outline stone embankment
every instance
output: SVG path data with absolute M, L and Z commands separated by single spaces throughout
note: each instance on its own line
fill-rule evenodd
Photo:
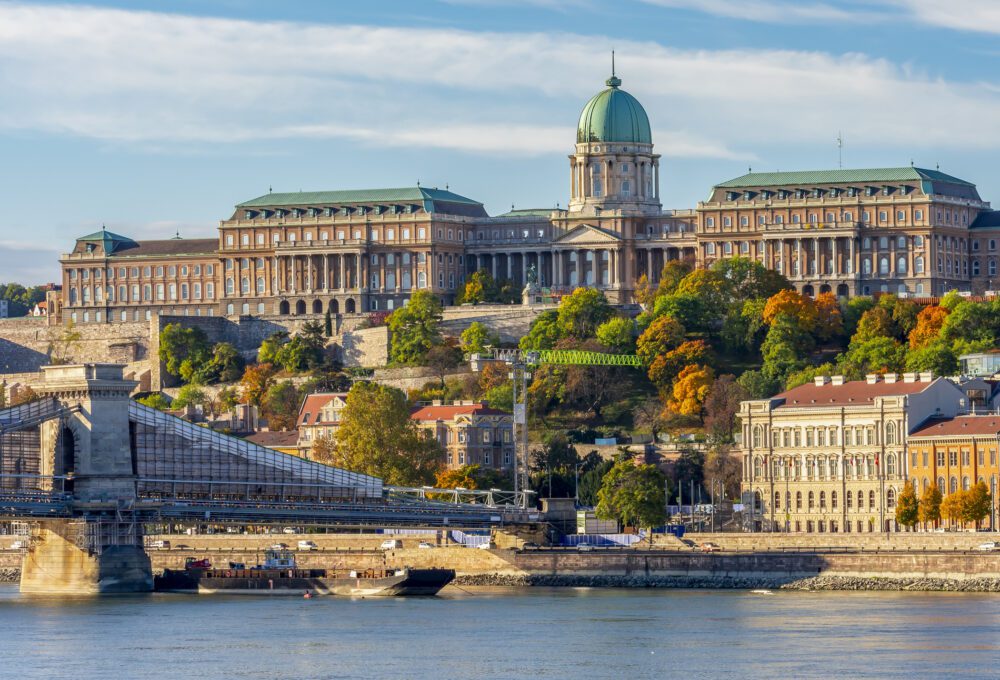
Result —
M 780 588 L 792 590 L 859 591 L 930 591 L 953 592 L 1000 592 L 1000 578 L 978 578 L 956 579 L 926 578 L 851 577 L 837 576 L 819 576 L 786 583 Z

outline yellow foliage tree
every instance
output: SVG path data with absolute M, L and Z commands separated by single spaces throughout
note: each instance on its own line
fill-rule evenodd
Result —
M 962 521 L 966 511 L 966 506 L 968 502 L 968 492 L 959 490 L 944 497 L 940 507 L 940 513 L 942 518 L 954 523 Z
M 815 301 L 815 308 L 817 313 L 816 330 L 821 339 L 828 340 L 843 333 L 843 317 L 838 300 L 832 292 L 826 292 L 818 295 Z
M 780 291 L 767 300 L 763 314 L 763 321 L 770 326 L 778 316 L 785 315 L 795 319 L 802 331 L 810 332 L 815 328 L 817 320 L 817 311 L 816 304 L 809 298 L 789 289 Z
M 667 404 L 668 409 L 679 415 L 700 415 L 712 385 L 714 376 L 711 368 L 695 364 L 691 364 L 681 370 L 673 386 L 672 395 Z
M 908 337 L 910 349 L 920 349 L 939 337 L 940 332 L 949 313 L 944 307 L 931 305 L 918 312 L 916 324 Z

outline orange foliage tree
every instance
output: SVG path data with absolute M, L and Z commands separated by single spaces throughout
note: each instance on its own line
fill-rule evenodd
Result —
M 838 300 L 832 292 L 820 293 L 814 303 L 817 315 L 816 328 L 817 334 L 821 340 L 827 341 L 843 333 L 843 317 Z
M 651 381 L 662 389 L 669 385 L 679 374 L 685 366 L 693 364 L 704 364 L 709 358 L 711 350 L 708 344 L 703 340 L 686 341 L 675 349 L 656 357 L 649 368 L 648 374 Z
M 940 332 L 949 313 L 947 309 L 932 305 L 921 310 L 918 314 L 915 326 L 908 336 L 910 349 L 919 349 L 924 347 L 934 340 L 939 337 Z
M 817 311 L 816 304 L 809 298 L 793 290 L 787 289 L 780 291 L 767 300 L 763 313 L 763 321 L 770 326 L 778 316 L 785 315 L 795 319 L 798 325 L 803 331 L 810 332 L 815 328 L 817 320 Z
M 680 415 L 700 416 L 706 399 L 713 383 L 713 374 L 712 369 L 706 366 L 691 364 L 681 370 L 673 386 L 672 394 L 667 404 L 669 410 Z
M 275 368 L 271 363 L 262 363 L 255 365 L 247 366 L 240 382 L 240 403 L 250 404 L 261 407 L 268 391 L 274 383 Z
M 656 358 L 679 346 L 683 342 L 685 331 L 683 325 L 673 317 L 669 315 L 663 315 L 654 320 L 638 338 L 636 344 L 636 353 L 646 366 L 650 366 Z

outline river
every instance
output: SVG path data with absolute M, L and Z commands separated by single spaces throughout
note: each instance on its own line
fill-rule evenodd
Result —
M 462 678 L 852 678 L 997 677 L 1000 673 L 1000 594 L 915 593 L 781 592 L 763 596 L 740 591 L 549 589 L 455 590 L 439 598 L 357 600 L 325 598 L 160 595 L 65 599 L 21 596 L 15 586 L 0 586 L 0 679 L 24 680 L 36 678 L 177 679 Z

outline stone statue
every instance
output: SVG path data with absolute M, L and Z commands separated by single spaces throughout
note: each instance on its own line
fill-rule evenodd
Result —
M 527 306 L 533 303 L 539 291 L 537 270 L 535 265 L 530 265 L 526 270 L 526 284 L 522 292 L 522 304 Z
M 533 284 L 537 284 L 538 280 L 537 267 L 533 264 L 528 266 L 526 273 L 526 280 L 529 285 Z

